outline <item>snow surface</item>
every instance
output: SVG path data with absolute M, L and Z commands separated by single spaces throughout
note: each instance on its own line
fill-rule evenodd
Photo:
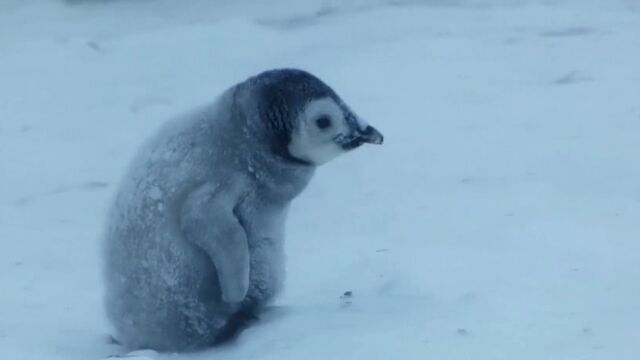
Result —
M 384 146 L 363 148 L 322 168 L 308 189 L 294 204 L 288 224 L 288 276 L 286 292 L 258 325 L 247 330 L 234 345 L 193 354 L 141 354 L 156 359 L 640 359 L 640 152 L 640 2 L 635 0 L 589 1 L 307 1 L 95 1 L 73 6 L 46 0 L 3 0 L 0 11 L 0 360 L 97 359 L 123 352 L 108 341 L 109 328 L 104 316 L 98 247 L 108 204 L 129 161 L 144 139 L 171 116 L 212 100 L 221 90 L 255 73 L 272 67 L 293 66 L 310 70 L 332 85 L 354 110 L 385 134 Z

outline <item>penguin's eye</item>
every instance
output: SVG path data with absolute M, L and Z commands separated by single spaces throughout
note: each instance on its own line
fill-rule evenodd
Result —
M 331 125 L 331 121 L 328 116 L 323 116 L 315 120 L 315 122 L 316 124 L 319 129 L 324 130 L 330 127 Z

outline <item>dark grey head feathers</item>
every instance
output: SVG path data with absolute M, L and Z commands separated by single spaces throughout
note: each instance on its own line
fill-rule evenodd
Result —
M 329 86 L 313 75 L 307 72 L 300 70 L 284 69 L 286 70 L 273 70 L 265 72 L 251 79 L 252 82 L 259 87 L 259 93 L 261 100 L 261 113 L 264 120 L 269 122 L 273 129 L 280 129 L 292 131 L 295 123 L 295 117 L 309 101 L 316 99 L 327 97 L 332 98 L 335 102 L 342 103 L 337 95 Z

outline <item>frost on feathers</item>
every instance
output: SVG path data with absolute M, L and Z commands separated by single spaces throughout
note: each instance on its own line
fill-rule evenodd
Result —
M 380 143 L 383 137 L 370 126 L 364 128 L 332 89 L 310 74 L 295 70 L 277 70 L 261 74 L 229 89 L 214 103 L 171 121 L 145 145 L 134 160 L 122 183 L 110 215 L 105 241 L 106 306 L 108 315 L 116 330 L 115 337 L 127 347 L 172 350 L 194 349 L 211 345 L 235 333 L 235 327 L 245 323 L 238 317 L 258 313 L 281 290 L 284 279 L 284 226 L 290 201 L 306 187 L 317 165 L 366 142 Z M 324 117 L 322 128 L 315 120 Z

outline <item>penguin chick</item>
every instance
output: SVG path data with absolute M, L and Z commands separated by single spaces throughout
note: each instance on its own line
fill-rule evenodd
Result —
M 382 144 L 382 135 L 352 112 L 331 88 L 314 76 L 301 70 L 284 69 L 264 72 L 228 89 L 215 102 L 171 121 L 146 143 L 136 156 L 122 182 L 109 215 L 104 245 L 104 266 L 107 314 L 115 330 L 115 338 L 126 348 L 166 351 L 192 350 L 213 345 L 232 336 L 272 300 L 282 287 L 284 276 L 284 224 L 289 204 L 307 185 L 316 167 L 365 143 Z

